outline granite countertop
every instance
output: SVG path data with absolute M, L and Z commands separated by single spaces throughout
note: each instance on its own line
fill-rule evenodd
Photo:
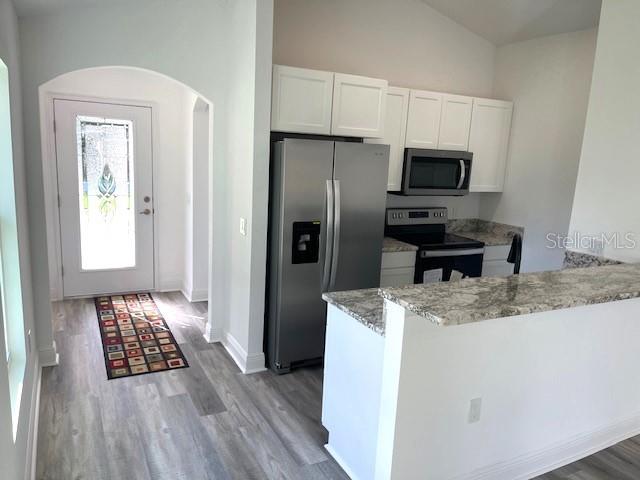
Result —
M 513 237 L 516 233 L 524 236 L 524 230 L 522 227 L 477 219 L 450 219 L 447 224 L 447 231 L 451 233 L 483 242 L 487 246 L 498 246 L 511 245 Z
M 396 239 L 389 237 L 384 237 L 383 241 L 383 245 L 382 252 L 396 252 L 417 251 L 418 247 L 414 245 L 400 241 Z
M 438 325 L 445 326 L 458 325 L 497 318 L 583 306 L 640 297 L 640 264 L 621 264 L 535 273 L 528 273 L 506 277 L 485 277 L 466 279 L 456 282 L 416 285 L 380 289 L 380 294 L 385 298 L 398 304 Z
M 335 306 L 356 319 L 367 327 L 384 336 L 385 322 L 383 313 L 384 299 L 380 296 L 378 287 L 371 289 L 325 293 L 321 296 L 325 301 Z

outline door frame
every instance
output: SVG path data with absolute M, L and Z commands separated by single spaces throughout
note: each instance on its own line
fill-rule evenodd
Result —
M 62 252 L 60 218 L 60 213 L 58 201 L 58 172 L 54 118 L 54 99 L 84 102 L 114 104 L 138 107 L 146 107 L 151 109 L 152 196 L 155 211 L 157 212 L 159 203 L 157 160 L 161 152 L 157 130 L 159 119 L 157 104 L 153 102 L 128 99 L 99 97 L 65 94 L 48 91 L 44 92 L 40 91 L 39 95 L 40 117 L 41 147 L 47 244 L 50 288 L 50 301 L 59 301 L 64 299 L 62 268 Z M 153 240 L 154 284 L 153 291 L 157 291 L 160 284 L 159 271 L 159 217 L 156 213 L 153 217 Z

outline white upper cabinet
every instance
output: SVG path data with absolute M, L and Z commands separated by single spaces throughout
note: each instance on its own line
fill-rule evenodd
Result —
M 438 139 L 438 149 L 445 150 L 458 150 L 465 151 L 468 149 L 470 128 L 472 115 L 472 110 L 473 98 L 464 96 L 446 94 L 443 95 L 441 115 L 440 120 L 440 129 Z
M 443 94 L 434 92 L 415 90 L 411 90 L 409 104 L 405 146 L 409 148 L 419 148 L 434 149 L 438 148 L 438 142 L 443 99 Z
M 385 124 L 384 126 L 387 95 L 388 81 L 359 76 L 334 73 L 333 105 L 331 131 L 332 135 L 338 135 L 371 138 L 381 138 L 384 134 Z
M 470 191 L 477 192 L 501 192 L 503 189 L 513 106 L 512 102 L 475 98 L 473 102 L 472 120 L 469 141 L 469 151 L 473 152 L 472 169 L 470 184 Z
M 404 158 L 404 151 L 408 109 L 409 103 L 410 90 L 404 88 L 392 87 L 388 87 L 385 121 L 385 129 L 384 136 L 379 139 L 370 139 L 365 142 L 369 143 L 390 144 L 389 170 L 387 191 L 400 191 L 401 189 Z
M 329 135 L 331 131 L 331 119 L 334 72 L 329 72 L 274 65 L 273 70 L 271 131 L 278 131 Z

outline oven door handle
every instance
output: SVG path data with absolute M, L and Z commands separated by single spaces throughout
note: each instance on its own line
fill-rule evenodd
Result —
M 460 164 L 461 171 L 460 178 L 458 184 L 456 188 L 461 189 L 464 183 L 466 176 L 466 166 L 464 160 L 461 159 L 459 160 Z
M 453 257 L 471 255 L 475 255 L 484 254 L 484 248 L 475 248 L 473 249 L 461 249 L 439 250 L 425 250 L 420 252 L 420 258 Z

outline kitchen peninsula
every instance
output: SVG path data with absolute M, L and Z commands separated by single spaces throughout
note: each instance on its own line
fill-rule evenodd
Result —
M 324 294 L 328 307 L 322 422 L 329 432 L 328 450 L 353 479 L 392 479 L 531 478 L 640 432 L 640 375 L 636 367 L 640 362 L 640 265 L 613 265 L 551 272 L 531 273 L 503 278 L 485 277 L 453 282 Z

